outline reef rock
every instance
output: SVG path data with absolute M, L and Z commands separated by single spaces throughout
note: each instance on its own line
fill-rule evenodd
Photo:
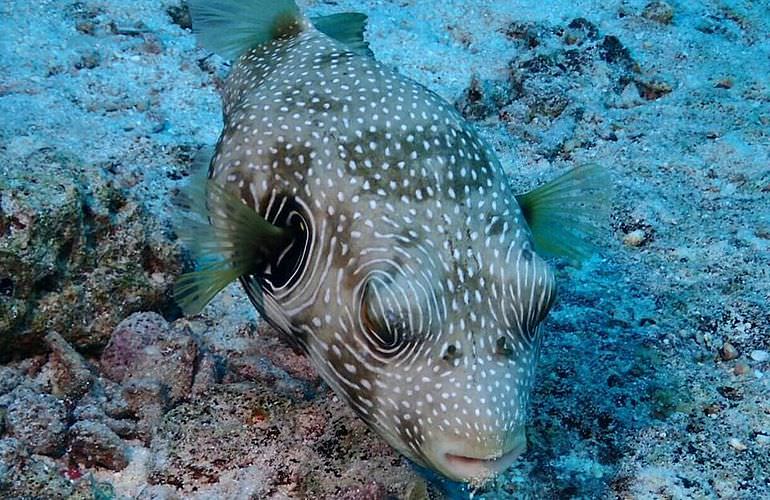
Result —
M 401 498 L 416 474 L 392 449 L 383 443 L 327 392 L 311 401 L 297 399 L 278 393 L 265 384 L 234 383 L 216 385 L 207 392 L 179 405 L 164 416 L 152 441 L 148 470 L 150 483 L 160 485 L 175 485 L 183 491 L 198 491 L 201 496 L 230 497 L 243 496 L 265 498 L 274 496 L 296 498 L 351 498 L 348 493 L 365 485 L 365 489 L 378 492 L 373 498 L 384 498 L 389 495 Z
M 77 159 L 42 150 L 19 164 L 6 165 L 0 172 L 0 361 L 42 351 L 44 344 L 41 339 L 50 331 L 56 330 L 77 349 L 103 347 L 116 323 L 138 310 L 164 310 L 170 306 L 170 288 L 173 278 L 181 270 L 177 247 L 142 204 L 113 183 L 110 173 L 95 174 L 93 166 L 86 169 Z
M 128 447 L 112 429 L 103 423 L 91 421 L 80 421 L 73 425 L 70 431 L 69 452 L 72 457 L 88 466 L 98 466 L 117 471 L 124 469 L 129 463 Z
M 17 439 L 29 448 L 34 453 L 57 456 L 63 453 L 67 430 L 67 410 L 63 402 L 51 395 L 38 393 L 26 386 L 21 386 L 0 398 L 0 407 L 5 407 L 5 432 Z

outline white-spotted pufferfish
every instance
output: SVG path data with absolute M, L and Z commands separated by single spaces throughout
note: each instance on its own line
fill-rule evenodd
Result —
M 189 2 L 195 32 L 203 46 L 235 62 L 224 89 L 224 127 L 199 192 L 206 213 L 190 239 L 199 252 L 199 270 L 181 277 L 175 293 L 186 313 L 198 312 L 220 289 L 239 279 L 261 316 L 303 348 L 329 386 L 377 433 L 405 456 L 454 480 L 480 482 L 506 469 L 526 449 L 525 416 L 541 339 L 541 324 L 555 298 L 554 274 L 539 252 L 580 260 L 592 251 L 587 241 L 598 209 L 596 198 L 606 187 L 599 167 L 580 167 L 535 190 L 516 196 L 494 152 L 454 108 L 430 90 L 375 61 L 363 38 L 366 16 L 353 12 L 308 19 L 291 0 L 194 0 Z

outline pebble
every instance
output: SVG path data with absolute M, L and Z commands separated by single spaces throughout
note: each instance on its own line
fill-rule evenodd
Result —
M 666 25 L 672 22 L 674 14 L 674 10 L 671 5 L 664 1 L 654 1 L 647 4 L 643 10 L 642 15 L 644 18 Z
M 184 328 L 174 328 L 160 315 L 153 313 L 136 313 L 123 320 L 115 329 L 108 344 L 101 355 L 100 366 L 107 377 L 117 383 L 124 385 L 133 381 L 147 380 L 160 385 L 163 392 L 167 394 L 172 402 L 177 402 L 189 395 L 193 382 L 196 361 L 199 355 L 198 347 L 195 341 Z
M 56 332 L 51 332 L 44 338 L 51 352 L 49 359 L 52 370 L 52 394 L 61 398 L 78 399 L 84 395 L 92 385 L 94 378 L 82 356 L 60 335 Z
M 750 368 L 744 363 L 737 363 L 733 370 L 734 374 L 737 375 L 741 376 L 746 375 L 750 372 Z
M 720 350 L 720 355 L 723 361 L 727 361 L 735 359 L 739 356 L 737 349 L 729 342 L 725 342 Z
M 623 243 L 628 246 L 638 247 L 644 244 L 648 239 L 647 235 L 643 229 L 637 229 L 626 234 L 623 239 Z
M 744 451 L 748 448 L 747 447 L 743 442 L 736 438 L 730 438 L 729 443 L 729 445 L 737 451 Z
M 762 446 L 770 444 L 770 436 L 763 434 L 757 434 L 755 439 L 757 444 L 762 445 Z
M 770 360 L 770 355 L 767 351 L 761 350 L 752 350 L 750 354 L 751 359 L 757 362 L 763 362 L 768 361 L 769 358 Z
M 22 380 L 22 375 L 16 370 L 7 366 L 0 366 L 0 396 L 12 390 L 21 384 Z
M 127 445 L 104 423 L 92 421 L 79 421 L 70 428 L 70 442 L 69 447 L 70 455 L 86 465 L 91 466 L 95 465 L 117 471 L 124 469 L 129 464 L 129 451 Z

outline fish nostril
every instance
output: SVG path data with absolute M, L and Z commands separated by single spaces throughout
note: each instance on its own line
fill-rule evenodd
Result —
M 450 362 L 462 356 L 462 352 L 453 344 L 447 346 L 444 356 L 443 354 L 443 359 Z
M 513 354 L 513 350 L 507 341 L 506 337 L 499 337 L 496 343 L 496 353 L 504 356 L 509 357 Z

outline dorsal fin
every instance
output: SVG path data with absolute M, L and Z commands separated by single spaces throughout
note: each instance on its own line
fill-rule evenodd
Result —
M 320 31 L 332 38 L 346 45 L 349 49 L 358 54 L 369 56 L 373 55 L 364 37 L 368 17 L 365 14 L 353 12 L 347 12 L 324 16 L 311 18 L 312 24 Z
M 193 28 L 201 45 L 227 59 L 234 60 L 247 50 L 293 32 L 301 30 L 302 16 L 294 0 L 188 0 Z

